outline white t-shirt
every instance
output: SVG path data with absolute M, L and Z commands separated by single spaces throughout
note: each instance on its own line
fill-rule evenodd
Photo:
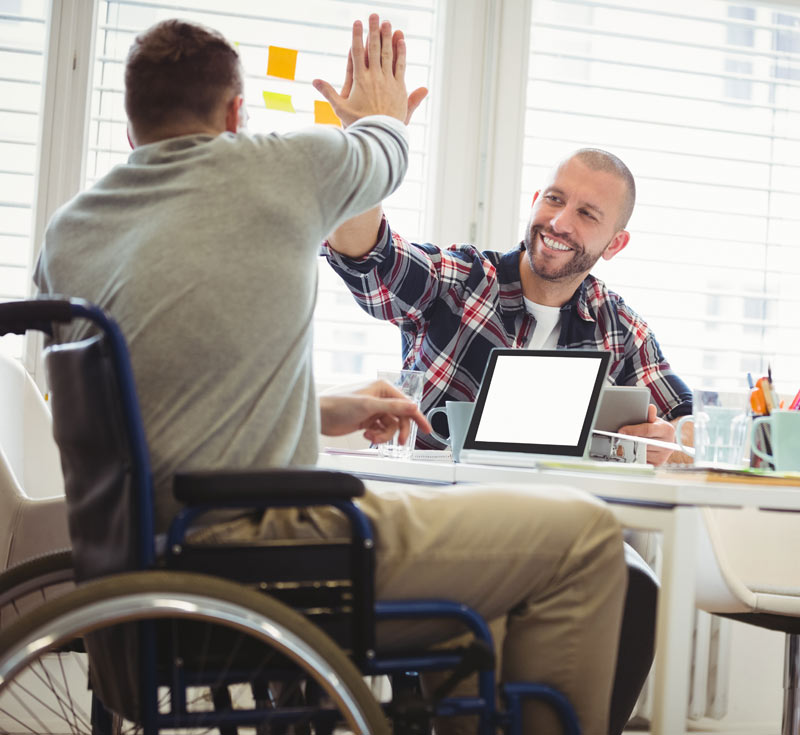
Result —
M 533 316 L 536 321 L 536 325 L 526 347 L 530 349 L 556 349 L 560 332 L 561 314 L 560 307 L 543 306 L 523 297 L 527 312 Z

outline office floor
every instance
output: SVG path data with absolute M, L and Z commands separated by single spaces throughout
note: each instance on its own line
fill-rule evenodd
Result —
M 720 720 L 706 718 L 687 722 L 687 732 L 720 735 L 780 735 L 783 692 L 783 661 L 785 636 L 781 633 L 734 622 L 732 629 L 726 716 Z M 631 734 L 649 735 L 649 729 L 630 729 Z

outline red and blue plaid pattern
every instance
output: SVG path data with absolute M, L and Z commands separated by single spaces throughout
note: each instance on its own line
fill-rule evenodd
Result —
M 453 245 L 444 251 L 431 244 L 410 243 L 390 229 L 384 220 L 376 247 L 361 260 L 346 258 L 325 245 L 322 250 L 335 271 L 341 276 L 362 308 L 374 317 L 392 322 L 401 329 L 403 367 L 427 372 L 421 407 L 424 413 L 448 400 L 475 400 L 490 351 L 496 347 L 525 347 L 536 323 L 524 307 L 518 260 L 522 245 L 506 253 L 479 251 L 471 245 Z M 599 349 L 613 352 L 609 374 L 612 385 L 642 385 L 648 387 L 659 414 L 668 421 L 692 412 L 691 390 L 671 369 L 648 325 L 599 279 L 589 275 L 563 307 L 558 349 Z M 430 435 L 418 435 L 418 448 L 442 448 Z

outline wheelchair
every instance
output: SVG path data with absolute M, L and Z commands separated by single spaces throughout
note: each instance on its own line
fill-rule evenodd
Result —
M 543 700 L 554 708 L 567 734 L 581 732 L 574 710 L 562 694 L 544 685 L 519 682 L 496 687 L 492 637 L 484 620 L 467 606 L 447 600 L 376 601 L 373 588 L 374 544 L 371 525 L 356 505 L 365 488 L 358 478 L 342 473 L 305 469 L 177 473 L 173 493 L 182 506 L 165 539 L 156 539 L 153 527 L 153 491 L 149 457 L 126 344 L 118 325 L 99 308 L 83 300 L 54 298 L 0 304 L 0 335 L 38 330 L 52 335 L 54 326 L 87 319 L 91 330 L 87 339 L 49 347 L 44 354 L 52 397 L 53 431 L 62 457 L 72 549 L 28 561 L 0 575 L 0 732 L 128 733 L 191 732 L 321 735 L 327 733 L 425 735 L 434 717 L 473 715 L 478 733 L 522 734 L 521 706 L 528 697 Z M 207 514 L 223 511 L 259 513 L 271 508 L 305 508 L 332 505 L 350 521 L 350 538 L 329 540 L 274 539 L 251 545 L 194 543 L 191 533 Z M 473 634 L 473 641 L 466 647 L 385 653 L 376 648 L 375 628 L 378 622 L 448 618 Z M 392 680 L 392 699 L 380 703 L 365 682 L 365 677 L 386 675 Z M 445 681 L 432 693 L 421 694 L 419 673 L 446 672 Z M 456 683 L 477 672 L 477 696 L 451 696 Z

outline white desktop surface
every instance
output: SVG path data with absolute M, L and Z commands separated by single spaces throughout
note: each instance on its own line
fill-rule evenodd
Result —
M 327 454 L 322 452 L 317 463 L 321 468 L 344 471 L 379 480 L 442 483 L 516 483 L 561 484 L 583 489 L 610 502 L 621 523 L 627 527 L 661 532 L 663 536 L 663 564 L 657 623 L 653 718 L 651 729 L 652 735 L 672 735 L 686 731 L 696 576 L 695 571 L 698 536 L 701 530 L 700 508 L 705 507 L 755 507 L 800 512 L 800 486 L 774 486 L 713 482 L 695 476 L 663 472 L 647 475 L 586 470 L 562 470 L 459 464 L 437 461 L 400 460 L 361 455 Z

